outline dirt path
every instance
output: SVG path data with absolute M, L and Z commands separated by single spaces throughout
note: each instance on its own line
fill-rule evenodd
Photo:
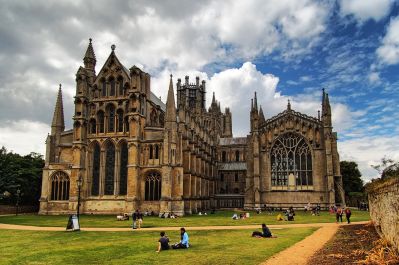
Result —
M 307 262 L 312 256 L 315 252 L 322 248 L 324 244 L 332 238 L 338 229 L 339 225 L 332 226 L 333 225 L 323 226 L 312 234 L 301 241 L 269 258 L 263 265 L 283 264 L 298 265 L 307 264 Z
M 117 232 L 130 231 L 134 232 L 141 231 L 176 231 L 180 229 L 180 227 L 158 227 L 144 228 L 133 230 L 130 228 L 88 228 L 84 227 L 80 229 L 83 231 L 105 231 L 103 232 L 110 231 Z M 33 231 L 65 231 L 65 227 L 50 227 L 28 226 L 22 225 L 6 224 L 0 223 L 0 229 L 28 230 Z M 206 226 L 184 227 L 188 230 L 229 230 L 252 229 L 259 229 L 261 225 L 244 225 L 240 226 Z M 306 227 L 337 227 L 340 225 L 345 225 L 347 224 L 325 223 L 312 223 L 308 224 L 297 224 L 275 225 L 269 225 L 268 227 L 271 229 L 281 229 L 285 228 Z M 369 222 L 355 222 L 354 224 L 364 224 Z

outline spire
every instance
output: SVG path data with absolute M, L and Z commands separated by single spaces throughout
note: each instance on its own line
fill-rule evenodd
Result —
M 215 96 L 215 92 L 213 92 L 212 104 L 216 104 Z
M 288 98 L 287 110 L 289 110 L 290 112 L 291 108 L 291 104 L 289 99 Z
M 262 107 L 260 104 L 259 117 L 261 123 L 265 122 L 265 118 L 264 115 L 262 108 Z
M 257 94 L 255 91 L 254 100 L 254 107 L 256 111 L 258 110 L 257 99 Z
M 61 83 L 59 86 L 58 96 L 57 94 L 57 99 L 54 112 L 53 117 L 51 128 L 52 128 L 51 133 L 53 136 L 56 132 L 60 132 L 64 131 L 65 127 L 64 118 L 63 103 L 62 96 Z
M 170 82 L 169 86 L 167 99 L 166 106 L 166 122 L 176 122 L 176 112 L 174 94 L 172 77 L 172 73 L 170 76 Z
M 325 126 L 330 127 L 332 126 L 331 117 L 331 107 L 330 105 L 328 93 L 326 93 L 324 88 L 323 87 L 322 102 L 322 110 L 321 117 L 322 115 L 322 120 Z
M 95 69 L 96 62 L 96 58 L 92 44 L 92 40 L 90 37 L 89 42 L 89 44 L 87 49 L 83 60 L 84 62 L 85 68 L 94 71 Z

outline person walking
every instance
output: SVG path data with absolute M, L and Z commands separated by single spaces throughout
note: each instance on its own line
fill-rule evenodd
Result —
M 348 206 L 347 208 L 346 206 L 345 211 L 346 219 L 348 224 L 350 224 L 351 211 Z
M 339 207 L 336 212 L 336 222 L 338 223 L 339 221 L 342 222 L 342 219 L 343 211 L 341 207 Z
M 135 229 L 137 228 L 138 210 L 137 209 L 134 213 L 133 211 L 132 218 L 133 224 L 132 228 Z

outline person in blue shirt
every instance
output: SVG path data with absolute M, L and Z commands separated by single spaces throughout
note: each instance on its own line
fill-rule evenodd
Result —
M 172 248 L 175 249 L 185 248 L 189 248 L 189 237 L 184 227 L 180 229 L 181 235 L 180 233 L 181 238 L 180 242 L 173 245 Z

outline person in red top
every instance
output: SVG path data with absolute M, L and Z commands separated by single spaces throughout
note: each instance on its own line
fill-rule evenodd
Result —
M 348 206 L 347 208 L 346 206 L 345 211 L 345 213 L 348 225 L 349 224 L 350 224 L 351 211 Z

